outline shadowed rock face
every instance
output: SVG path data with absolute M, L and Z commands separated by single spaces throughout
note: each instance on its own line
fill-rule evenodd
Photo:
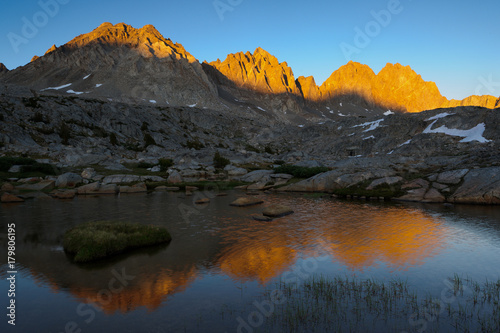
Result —
M 217 89 L 209 80 L 200 63 L 179 44 L 174 44 L 170 39 L 166 39 L 150 24 L 138 30 L 123 23 L 118 24 L 104 23 L 93 31 L 79 36 L 58 48 L 53 46 L 41 57 L 20 68 L 9 72 L 3 79 L 8 83 L 14 83 L 40 90 L 55 87 L 66 86 L 56 91 L 95 97 L 100 96 L 127 102 L 140 102 L 160 104 L 183 105 L 199 104 L 206 106 L 221 105 L 216 102 Z
M 3 63 L 0 63 L 0 74 L 5 73 L 9 71 Z

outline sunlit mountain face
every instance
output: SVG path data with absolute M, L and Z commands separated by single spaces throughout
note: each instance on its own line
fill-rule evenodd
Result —
M 352 61 L 333 72 L 321 86 L 317 85 L 313 77 L 295 77 L 292 68 L 285 62 L 259 47 L 253 52 L 229 54 L 224 61 L 219 60 L 201 63 L 181 45 L 166 38 L 150 24 L 138 29 L 123 23 L 116 24 L 104 23 L 90 32 L 76 37 L 60 47 L 52 45 L 42 57 L 35 56 L 30 64 L 10 71 L 0 64 L 1 81 L 22 85 L 39 90 L 64 86 L 70 87 L 59 92 L 91 97 L 104 97 L 134 103 L 153 101 L 158 105 L 174 105 L 183 106 L 196 105 L 211 108 L 237 108 L 242 106 L 268 108 L 295 115 L 310 116 L 317 113 L 320 109 L 337 107 L 341 103 L 351 103 L 351 113 L 363 115 L 365 110 L 380 112 L 390 109 L 405 112 L 418 112 L 438 108 L 462 106 L 478 106 L 492 108 L 500 106 L 500 98 L 493 96 L 471 96 L 463 100 L 448 100 L 442 96 L 435 83 L 425 81 L 409 66 L 388 63 L 377 75 L 369 66 Z

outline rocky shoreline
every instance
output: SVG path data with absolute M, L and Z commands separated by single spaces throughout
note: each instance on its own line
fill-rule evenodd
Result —
M 21 179 L 11 178 L 0 189 L 2 203 L 22 202 L 27 199 L 47 199 L 51 198 L 64 199 L 72 199 L 78 195 L 113 195 L 131 193 L 146 193 L 153 190 L 160 191 L 179 191 L 184 188 L 188 195 L 199 187 L 185 187 L 188 183 L 207 184 L 232 181 L 239 185 L 238 189 L 251 191 L 330 193 L 333 197 L 341 198 L 369 200 L 392 200 L 431 203 L 498 205 L 500 201 L 500 166 L 464 168 L 437 167 L 431 168 L 426 164 L 428 173 L 423 173 L 414 163 L 412 168 L 406 169 L 407 164 L 395 164 L 396 159 L 366 158 L 353 158 L 338 162 L 332 170 L 320 173 L 307 179 L 299 179 L 290 174 L 277 173 L 271 168 L 251 171 L 231 164 L 220 170 L 216 170 L 213 166 L 197 165 L 195 169 L 173 166 L 166 173 L 156 172 L 161 175 L 144 175 L 122 174 L 100 175 L 92 168 L 84 168 L 80 173 L 68 172 L 58 176 L 30 177 Z M 302 162 L 313 166 L 314 161 Z

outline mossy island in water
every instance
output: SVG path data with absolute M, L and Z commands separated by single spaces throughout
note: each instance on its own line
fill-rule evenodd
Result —
M 166 243 L 171 240 L 171 236 L 166 228 L 150 225 L 145 225 L 114 221 L 101 221 L 97 222 L 90 222 L 79 225 L 67 231 L 64 236 L 63 245 L 65 252 L 73 256 L 73 261 L 80 263 L 93 261 L 124 252 L 136 248 Z

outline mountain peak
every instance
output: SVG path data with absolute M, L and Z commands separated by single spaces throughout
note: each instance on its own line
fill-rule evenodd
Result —
M 178 59 L 185 58 L 192 62 L 197 61 L 194 57 L 186 51 L 182 45 L 173 43 L 170 39 L 164 38 L 160 32 L 152 25 L 146 25 L 139 29 L 133 27 L 124 23 L 119 23 L 113 26 L 110 22 L 105 22 L 89 33 L 78 36 L 63 46 L 66 48 L 81 48 L 90 45 L 117 46 L 126 46 L 133 49 L 137 49 L 143 57 L 149 58 L 151 57 L 164 58 L 173 56 Z
M 293 72 L 286 62 L 280 63 L 276 57 L 260 47 L 257 47 L 253 54 L 249 52 L 239 52 L 235 54 L 229 54 L 224 62 L 216 61 L 209 63 L 214 67 L 231 81 L 238 86 L 264 93 L 282 94 L 287 93 L 299 94 L 299 90 L 296 84 Z
M 275 57 L 273 56 L 267 51 L 260 47 L 257 47 L 254 52 L 253 55 L 255 56 L 259 54 L 263 56 L 271 57 Z
M 44 55 L 49 54 L 51 52 L 55 51 L 57 48 L 54 43 L 45 53 Z
M 9 71 L 6 66 L 2 63 L 0 63 L 0 73 L 7 72 Z

